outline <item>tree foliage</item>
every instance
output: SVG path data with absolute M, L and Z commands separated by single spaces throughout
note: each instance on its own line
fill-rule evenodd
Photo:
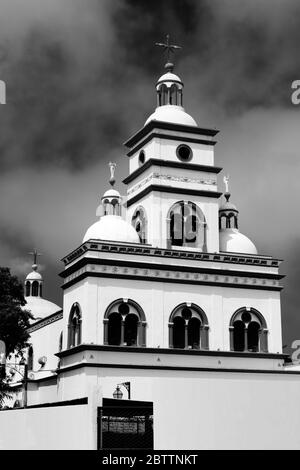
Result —
M 31 313 L 27 311 L 23 308 L 26 304 L 24 296 L 23 286 L 16 276 L 11 275 L 9 268 L 0 268 L 0 340 L 4 341 L 6 346 L 6 355 L 9 356 L 12 352 L 21 353 L 22 350 L 29 345 L 28 342 L 29 336 L 28 329 L 30 325 Z

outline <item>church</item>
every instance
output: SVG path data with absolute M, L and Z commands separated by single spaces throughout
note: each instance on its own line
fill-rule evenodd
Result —
M 63 303 L 61 307 L 47 300 L 35 251 L 32 271 L 25 279 L 26 308 L 35 316 L 29 331 L 31 336 L 26 365 L 19 364 L 20 374 L 10 370 L 15 409 L 0 412 L 0 419 L 7 429 L 15 421 L 13 442 L 0 432 L 0 448 L 107 449 L 261 449 L 300 448 L 300 370 L 282 350 L 281 282 L 283 275 L 279 273 L 281 259 L 263 254 L 245 234 L 239 224 L 239 211 L 230 192 L 229 177 L 223 177 L 224 195 L 217 178 L 223 169 L 215 164 L 214 153 L 218 131 L 200 126 L 184 109 L 184 82 L 175 72 L 169 57 L 164 72 L 155 85 L 157 107 L 141 128 L 125 142 L 129 171 L 122 181 L 128 189 L 124 198 L 115 188 L 119 177 L 115 163 L 110 163 L 110 177 L 97 210 L 99 219 L 87 229 L 83 237 L 78 233 L 78 245 L 63 258 L 62 282 Z M 40 432 L 41 419 L 48 430 Z M 168 43 L 164 46 L 171 51 L 173 46 Z

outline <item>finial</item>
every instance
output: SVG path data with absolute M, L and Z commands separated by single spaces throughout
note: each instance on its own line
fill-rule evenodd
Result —
M 165 52 L 167 53 L 167 64 L 166 62 L 165 67 L 168 71 L 172 72 L 174 68 L 174 65 L 171 61 L 170 63 L 171 53 L 175 53 L 176 50 L 182 49 L 182 47 L 177 45 L 171 44 L 170 43 L 170 36 L 168 33 L 166 36 L 166 43 L 155 43 L 156 46 L 163 47 Z
M 230 177 L 228 174 L 226 177 L 225 175 L 223 179 L 225 186 L 225 193 L 224 195 L 227 201 L 229 200 L 230 196 L 229 187 L 229 183 Z
M 115 173 L 117 165 L 115 162 L 110 162 L 109 165 L 110 170 L 111 174 L 111 177 L 109 181 L 112 187 L 113 187 L 116 181 L 115 178 Z
M 28 254 L 33 256 L 33 263 L 32 268 L 35 272 L 36 271 L 38 267 L 37 262 L 38 257 L 43 255 L 41 253 L 37 253 L 39 252 L 35 249 L 34 248 L 33 252 L 29 252 Z

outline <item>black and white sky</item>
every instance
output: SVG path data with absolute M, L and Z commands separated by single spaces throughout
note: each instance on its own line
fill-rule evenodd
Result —
M 87 227 L 93 223 L 100 196 L 107 187 L 109 160 L 117 161 L 118 190 L 125 193 L 121 181 L 128 171 L 128 162 L 122 143 L 142 126 L 155 107 L 155 81 L 162 74 L 164 61 L 160 51 L 154 45 L 169 33 L 173 41 L 184 47 L 176 59 L 176 71 L 185 82 L 185 107 L 201 127 L 217 127 L 220 131 L 216 153 L 216 164 L 230 174 L 232 199 L 240 211 L 240 229 L 256 243 L 261 254 L 268 254 L 285 259 L 280 272 L 287 275 L 282 301 L 284 344 L 290 345 L 293 340 L 300 338 L 300 220 L 299 215 L 300 179 L 300 107 L 291 103 L 291 83 L 300 78 L 300 1 L 294 0 L 0 0 L 0 78 L 7 84 L 7 104 L 0 107 L 0 266 L 9 266 L 21 279 L 30 270 L 31 260 L 27 253 L 36 247 L 44 254 L 41 261 L 46 282 L 45 297 L 62 304 L 62 294 L 58 274 L 62 269 L 61 258 L 79 245 Z

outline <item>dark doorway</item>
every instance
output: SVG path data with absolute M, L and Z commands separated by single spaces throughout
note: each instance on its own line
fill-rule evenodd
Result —
M 107 399 L 103 398 L 103 407 L 98 408 L 98 450 L 121 449 L 138 449 L 153 450 L 153 402 L 147 402 L 128 400 Z

